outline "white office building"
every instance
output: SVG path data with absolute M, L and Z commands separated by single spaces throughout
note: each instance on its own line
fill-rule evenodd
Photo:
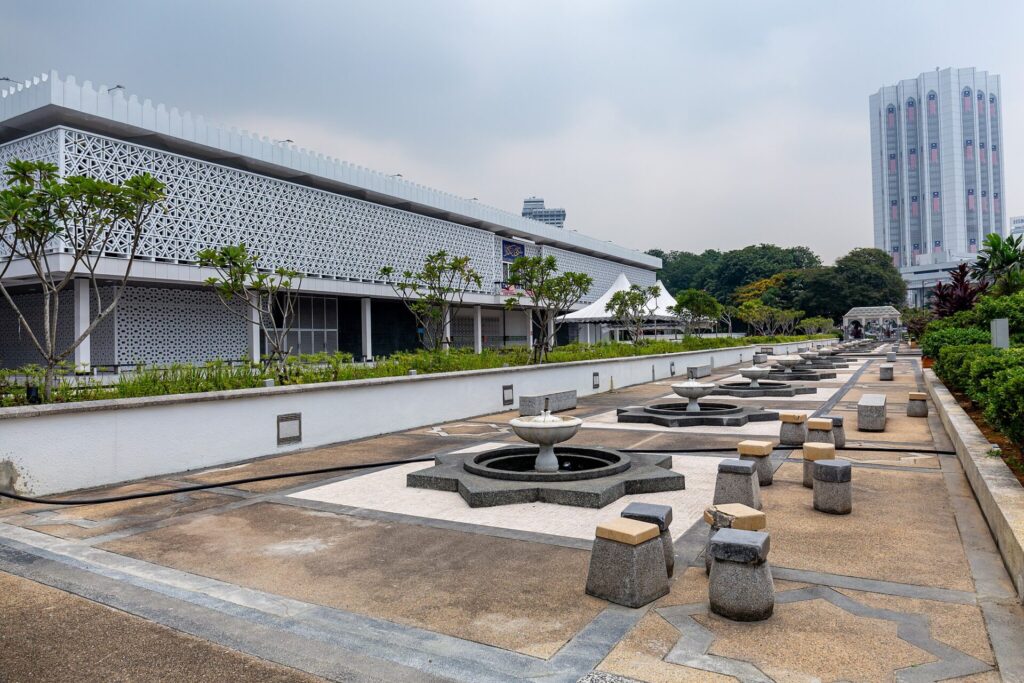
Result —
M 157 212 L 145 228 L 129 287 L 114 314 L 104 321 L 75 355 L 76 366 L 119 365 L 236 359 L 258 354 L 261 343 L 255 327 L 226 310 L 204 282 L 213 273 L 196 264 L 199 249 L 243 242 L 261 257 L 263 267 L 287 267 L 302 273 L 299 315 L 291 346 L 300 352 L 348 351 L 361 359 L 419 347 L 415 321 L 379 274 L 381 266 L 418 271 L 427 255 L 442 249 L 469 257 L 474 268 L 483 275 L 483 286 L 468 294 L 465 307 L 451 326 L 457 344 L 478 348 L 529 343 L 529 310 L 504 310 L 506 264 L 522 255 L 553 255 L 562 270 L 586 272 L 594 278 L 594 287 L 580 307 L 599 297 L 623 273 L 633 282 L 652 286 L 662 261 L 649 255 L 523 217 L 467 199 L 240 130 L 217 126 L 198 116 L 115 89 L 49 73 L 0 92 L 0 165 L 14 158 L 49 160 L 65 175 L 86 174 L 117 182 L 146 171 L 166 184 L 166 210 Z M 13 367 L 40 360 L 6 303 L 0 302 L 0 366 Z M 15 263 L 4 278 L 23 309 L 40 318 L 39 293 L 27 263 Z M 84 331 L 91 307 L 87 288 L 69 287 L 61 335 Z M 118 276 L 124 271 L 124 246 L 115 239 L 101 261 L 100 274 Z M 67 258 L 55 247 L 50 263 L 57 273 L 68 270 Z
M 921 305 L 928 290 L 959 263 L 973 259 L 987 233 L 1006 234 L 1000 77 L 973 68 L 947 69 L 931 72 L 882 88 L 870 98 L 870 105 L 875 246 L 890 253 L 908 283 L 908 302 Z

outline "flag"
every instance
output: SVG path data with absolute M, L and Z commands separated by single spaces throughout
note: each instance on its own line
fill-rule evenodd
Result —
M 930 159 L 931 163 L 937 163 L 939 159 L 937 145 L 937 143 L 932 143 L 930 149 Z
M 970 92 L 968 89 L 963 92 L 963 109 L 964 113 L 968 113 L 972 111 L 972 104 Z
M 892 246 L 892 257 L 894 266 L 899 267 L 900 263 L 899 246 Z
M 897 200 L 891 200 L 891 217 L 894 221 L 898 219 L 898 207 Z
M 975 253 L 978 251 L 977 242 L 976 238 L 971 238 L 969 241 L 969 245 L 968 249 L 970 253 Z
M 998 193 L 993 194 L 993 207 L 994 211 L 1000 211 L 1000 199 Z
M 942 252 L 941 245 L 942 245 L 941 240 L 935 240 L 934 243 L 933 251 L 936 255 Z
M 896 159 L 894 154 L 890 154 L 888 163 L 889 173 L 896 173 L 897 169 L 897 164 Z
M 993 166 L 999 166 L 998 150 L 994 145 L 991 151 L 991 162 Z
M 895 124 L 895 116 L 894 111 L 890 108 L 887 113 L 887 128 L 893 128 Z
M 937 103 L 933 95 L 930 95 L 928 102 L 928 115 L 937 115 Z
M 996 104 L 993 97 L 990 101 L 990 118 L 996 118 L 997 114 Z
M 968 189 L 967 204 L 967 208 L 970 212 L 975 210 L 975 197 L 973 189 Z
M 912 100 L 907 103 L 907 123 L 911 124 L 915 123 L 915 119 L 916 109 Z
M 917 167 L 917 163 L 916 150 L 912 149 L 909 154 L 908 157 L 909 168 L 914 171 Z
M 985 164 L 986 158 L 986 151 L 983 143 L 981 143 L 978 153 L 979 155 L 979 160 L 981 164 Z
M 918 201 L 916 197 L 913 197 L 911 204 L 911 216 L 916 218 L 919 217 L 919 205 Z
M 973 147 L 973 141 L 969 139 L 965 141 L 965 152 L 964 152 L 966 160 L 974 160 Z
M 933 192 L 932 199 L 932 213 L 940 213 L 940 200 L 938 192 Z

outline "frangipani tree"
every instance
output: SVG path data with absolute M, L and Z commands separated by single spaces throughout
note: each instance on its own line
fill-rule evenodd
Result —
M 657 300 L 661 293 L 660 286 L 654 285 L 645 287 L 640 285 L 632 284 L 629 289 L 615 292 L 606 304 L 605 309 L 625 327 L 629 330 L 634 344 L 641 344 L 645 342 L 643 335 L 646 321 L 652 318 L 657 308 Z
M 164 198 L 164 184 L 147 173 L 134 176 L 119 184 L 84 176 L 61 177 L 57 166 L 48 162 L 12 160 L 4 172 L 8 186 L 0 191 L 0 293 L 14 312 L 19 325 L 42 358 L 45 370 L 43 391 L 47 400 L 51 399 L 55 371 L 116 307 L 128 283 L 145 224 Z M 90 299 L 95 305 L 96 314 L 90 312 L 88 324 L 69 341 L 59 336 L 61 295 L 77 279 L 87 279 Z M 3 279 L 15 264 L 27 264 L 42 294 L 42 321 L 35 327 L 15 300 Z M 98 272 L 106 254 L 116 249 L 118 258 L 106 260 L 123 267 L 119 275 Z M 104 297 L 104 288 L 111 293 Z
M 531 363 L 542 363 L 549 349 L 553 347 L 555 338 L 563 323 L 558 321 L 558 317 L 570 309 L 588 293 L 594 281 L 588 274 L 568 271 L 560 273 L 555 256 L 519 257 L 510 265 L 508 283 L 521 293 L 506 299 L 506 307 L 511 309 L 528 304 L 532 308 L 531 323 L 534 329 Z

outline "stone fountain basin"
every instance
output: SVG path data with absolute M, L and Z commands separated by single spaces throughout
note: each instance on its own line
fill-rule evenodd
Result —
M 713 383 L 703 383 L 692 381 L 690 382 L 672 384 L 671 387 L 678 396 L 691 400 L 695 400 L 709 394 L 714 390 L 716 385 Z
M 703 415 L 708 416 L 726 415 L 743 411 L 744 407 L 728 403 L 708 402 L 699 402 L 700 412 L 687 411 L 688 403 L 672 402 L 654 404 L 644 407 L 644 411 L 656 415 L 672 415 L 687 414 L 691 416 Z
M 488 478 L 510 481 L 555 482 L 587 480 L 614 475 L 628 470 L 632 463 L 629 455 L 606 449 L 590 447 L 555 447 L 555 454 L 559 462 L 559 470 L 555 472 L 539 472 L 534 469 L 534 462 L 540 448 L 533 446 L 513 446 L 485 452 L 465 461 L 463 467 L 467 472 Z
M 551 445 L 563 442 L 573 437 L 577 432 L 582 424 L 582 420 L 574 417 L 567 417 L 556 420 L 546 421 L 538 421 L 534 418 L 520 418 L 512 419 L 509 423 L 515 434 L 525 441 L 535 444 L 546 445 Z
M 740 369 L 739 374 L 748 379 L 762 379 L 767 378 L 772 369 L 768 367 L 748 367 Z

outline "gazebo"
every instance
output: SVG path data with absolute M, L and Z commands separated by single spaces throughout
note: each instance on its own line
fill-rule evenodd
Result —
M 901 314 L 894 306 L 880 306 L 856 307 L 849 310 L 843 317 L 842 327 L 845 338 L 861 338 L 867 331 L 886 337 L 892 336 L 901 324 Z

